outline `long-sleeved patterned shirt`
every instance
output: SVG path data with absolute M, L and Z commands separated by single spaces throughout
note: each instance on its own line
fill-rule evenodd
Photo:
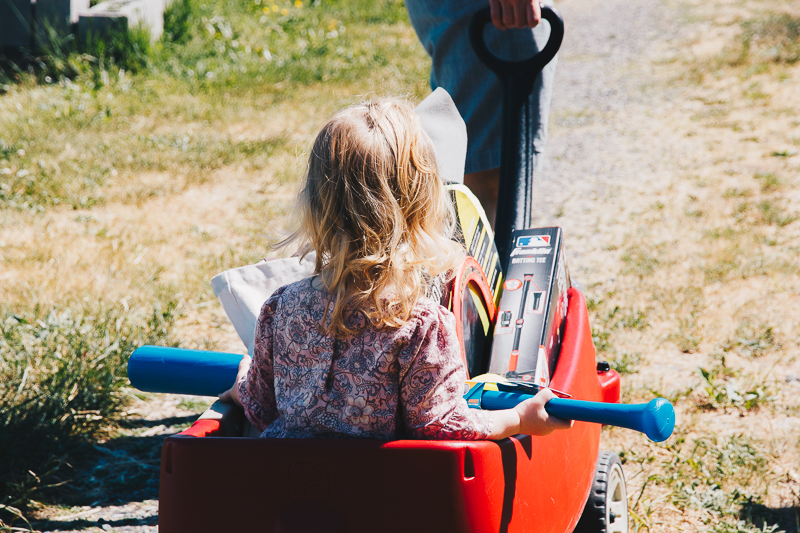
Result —
M 415 306 L 411 319 L 400 328 L 373 328 L 359 312 L 352 312 L 347 318 L 349 326 L 361 326 L 357 335 L 344 339 L 336 339 L 321 332 L 319 328 L 329 294 L 313 287 L 310 278 L 279 288 L 263 306 L 256 326 L 253 361 L 246 380 L 239 385 L 239 394 L 248 419 L 262 432 L 262 437 L 321 438 L 351 437 L 385 439 L 410 438 L 475 440 L 487 438 L 493 429 L 490 413 L 468 408 L 463 396 L 466 376 L 452 314 L 428 298 L 421 298 Z

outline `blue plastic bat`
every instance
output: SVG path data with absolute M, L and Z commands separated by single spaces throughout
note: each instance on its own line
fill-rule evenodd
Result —
M 627 428 L 642 432 L 653 441 L 658 442 L 666 440 L 673 433 L 675 422 L 675 413 L 672 404 L 664 398 L 656 398 L 645 404 L 617 404 L 558 398 L 553 398 L 544 406 L 548 413 L 562 419 L 583 421 Z M 534 385 L 521 385 L 497 383 L 498 391 L 485 390 L 484 383 L 476 383 L 464 396 L 470 407 L 488 410 L 499 410 L 512 408 L 518 404 L 532 397 L 539 389 Z
M 235 381 L 242 355 L 226 353 L 151 346 L 142 346 L 133 353 L 128 363 L 128 375 L 132 385 L 141 391 L 206 396 L 216 396 L 229 388 Z M 627 405 L 554 398 L 544 406 L 549 413 L 560 418 L 623 427 L 643 432 L 653 441 L 660 442 L 667 439 L 674 429 L 675 415 L 673 407 L 669 401 L 663 398 L 657 398 L 646 404 Z M 529 398 L 538 391 L 538 387 L 528 384 L 496 384 L 498 391 L 484 390 L 484 383 L 477 383 L 464 395 L 470 407 L 491 410 L 508 409 Z

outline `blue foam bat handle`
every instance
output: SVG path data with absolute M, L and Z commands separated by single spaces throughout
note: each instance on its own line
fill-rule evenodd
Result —
M 231 387 L 236 378 L 241 355 L 227 353 L 152 346 L 141 346 L 131 355 L 128 365 L 128 376 L 132 385 L 137 389 L 147 392 L 182 394 L 204 396 L 215 396 Z
M 128 364 L 128 375 L 132 385 L 141 391 L 206 396 L 216 396 L 229 388 L 235 381 L 242 355 L 218 352 L 149 346 L 142 346 L 132 354 Z M 553 398 L 544 406 L 549 413 L 560 418 L 623 427 L 643 432 L 652 440 L 658 442 L 666 440 L 673 432 L 675 421 L 674 407 L 664 398 L 655 399 L 646 404 L 614 404 L 557 398 Z M 532 396 L 524 393 L 488 391 L 482 390 L 480 398 L 480 408 L 487 410 L 499 410 L 511 408 Z
M 655 442 L 663 442 L 673 433 L 675 422 L 675 413 L 672 404 L 664 398 L 656 398 L 645 404 L 617 404 L 557 398 L 553 398 L 544 406 L 548 413 L 562 419 L 582 421 L 622 427 L 642 432 Z M 484 391 L 481 400 L 481 409 L 498 410 L 511 408 L 532 396 L 525 394 L 506 392 Z

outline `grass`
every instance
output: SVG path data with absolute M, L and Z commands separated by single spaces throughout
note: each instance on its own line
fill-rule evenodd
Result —
M 757 384 L 741 385 L 737 380 L 738 372 L 724 366 L 724 362 L 710 369 L 699 368 L 704 382 L 702 388 L 707 400 L 701 404 L 701 409 L 712 410 L 725 409 L 729 407 L 737 408 L 746 411 L 756 409 L 765 403 L 772 400 L 771 388 L 763 383 Z
M 369 95 L 404 95 L 416 100 L 426 95 L 429 63 L 399 1 L 175 0 L 166 15 L 164 38 L 146 46 L 135 34 L 127 41 L 90 50 L 56 34 L 28 69 L 7 69 L 0 85 L 0 287 L 7 347 L 1 359 L 10 376 L 0 383 L 11 421 L 38 420 L 50 433 L 37 457 L 19 455 L 3 494 L 1 519 L 17 528 L 61 505 L 89 505 L 130 494 L 137 498 L 154 498 L 161 432 L 187 424 L 206 404 L 195 400 L 174 401 L 183 416 L 148 417 L 122 410 L 126 401 L 142 402 L 122 388 L 124 360 L 135 346 L 146 341 L 226 351 L 241 350 L 207 283 L 215 273 L 271 255 L 268 245 L 290 229 L 295 188 L 312 135 L 334 110 Z M 800 464 L 794 421 L 800 409 L 789 375 L 795 375 L 800 324 L 793 295 L 799 292 L 800 225 L 797 218 L 798 105 L 792 93 L 799 80 L 792 6 L 772 0 L 734 2 L 684 0 L 686 15 L 720 33 L 719 46 L 702 57 L 687 52 L 674 61 L 646 66 L 673 86 L 670 103 L 652 114 L 669 113 L 666 128 L 708 152 L 696 161 L 676 153 L 681 168 L 647 193 L 646 210 L 626 224 L 615 245 L 604 247 L 609 264 L 588 266 L 608 273 L 586 284 L 597 356 L 623 374 L 624 401 L 647 401 L 656 393 L 674 401 L 679 421 L 675 437 L 658 445 L 611 428 L 604 430 L 602 448 L 618 450 L 626 464 L 633 531 L 795 531 L 800 483 L 790 475 Z M 53 392 L 25 400 L 17 392 L 31 360 L 23 392 L 35 381 Z M 62 368 L 68 379 L 53 381 L 45 370 Z M 582 119 L 558 127 L 588 127 Z M 1 433 L 18 438 L 20 427 Z M 147 396 L 145 406 L 162 400 Z
M 0 197 L 5 206 L 37 210 L 64 203 L 77 209 L 115 200 L 109 193 L 121 181 L 135 173 L 168 171 L 184 176 L 188 185 L 219 168 L 239 163 L 258 171 L 288 141 L 285 130 L 269 138 L 243 139 L 233 135 L 217 135 L 229 120 L 242 120 L 259 100 L 271 107 L 293 99 L 297 88 L 315 83 L 347 84 L 370 78 L 369 72 L 397 71 L 387 58 L 398 64 L 419 62 L 422 49 L 399 23 L 405 16 L 403 2 L 331 2 L 303 8 L 302 3 L 271 3 L 184 0 L 172 5 L 166 16 L 164 37 L 149 51 L 137 32 L 108 43 L 95 40 L 82 47 L 72 41 L 62 46 L 49 46 L 33 73 L 16 72 L 19 85 L 12 85 L 0 119 L 0 171 L 4 174 Z M 424 78 L 425 60 L 403 76 Z M 35 90 L 16 92 L 31 83 L 40 83 Z M 176 120 L 182 128 L 167 127 Z
M 702 339 L 698 325 L 698 312 L 692 312 L 678 319 L 677 324 L 677 330 L 668 336 L 667 339 L 675 344 L 681 353 L 688 354 L 697 352 Z
M 697 516 L 694 527 L 703 531 L 732 531 L 746 533 L 783 531 L 779 524 L 766 522 L 768 518 L 774 519 L 777 513 L 771 512 L 764 502 L 770 486 L 779 477 L 773 470 L 777 459 L 760 440 L 737 434 L 726 437 L 709 436 L 690 440 L 680 436 L 668 444 L 652 446 L 646 450 L 628 450 L 620 454 L 624 465 L 646 476 L 641 490 L 630 497 L 633 531 L 657 529 L 659 509 L 669 508 L 677 512 Z
M 404 4 L 397 0 L 313 3 L 251 0 L 176 0 L 165 14 L 165 35 L 153 44 L 141 31 L 82 43 L 50 31 L 43 47 L 28 54 L 28 69 L 4 64 L 0 80 L 0 298 L 4 305 L 0 392 L 1 448 L 0 527 L 21 527 L 54 504 L 106 502 L 113 494 L 151 492 L 158 459 L 156 442 L 137 450 L 136 439 L 164 438 L 128 426 L 125 363 L 132 350 L 145 342 L 211 349 L 230 342 L 227 322 L 216 305 L 207 280 L 221 270 L 261 260 L 289 225 L 294 188 L 302 169 L 302 155 L 316 130 L 334 111 L 367 95 L 398 95 L 417 99 L 427 93 L 428 59 L 408 22 Z M 173 407 L 180 412 L 202 411 L 206 404 L 189 400 Z M 104 463 L 86 451 L 113 442 Z
M 637 373 L 637 367 L 641 362 L 642 359 L 641 354 L 632 354 L 624 353 L 610 360 L 609 359 L 610 366 L 620 374 L 623 375 Z
M 783 184 L 783 180 L 777 175 L 773 173 L 758 173 L 754 175 L 754 179 L 760 182 L 762 192 L 771 192 L 779 190 Z
M 750 357 L 760 357 L 780 348 L 776 338 L 775 327 L 761 323 L 753 322 L 749 319 L 745 318 L 740 321 L 733 337 L 724 343 L 723 348 L 726 351 L 735 351 L 742 355 Z
M 645 277 L 654 273 L 657 267 L 661 266 L 663 255 L 659 254 L 657 247 L 650 245 L 639 246 L 635 245 L 626 250 L 622 257 L 622 261 L 627 267 L 622 271 L 627 274 L 635 274 L 641 277 Z
M 739 52 L 734 62 L 736 66 L 755 61 L 766 61 L 793 64 L 800 60 L 800 17 L 794 16 L 787 13 L 768 13 L 764 16 L 742 22 L 742 32 L 738 40 L 737 46 L 734 50 Z
M 755 442 L 739 435 L 734 435 L 725 439 L 711 438 L 697 439 L 691 443 L 678 441 L 671 449 L 671 457 L 666 465 L 667 471 L 673 473 L 664 482 L 671 490 L 671 503 L 679 509 L 690 508 L 707 512 L 710 517 L 717 516 L 736 515 L 741 505 L 746 502 L 760 501 L 767 491 L 767 481 L 761 476 L 769 462 L 769 457 Z
M 269 241 L 279 239 L 286 222 L 266 229 L 264 216 L 285 220 L 299 173 L 301 156 L 315 130 L 334 110 L 358 99 L 363 93 L 405 95 L 417 99 L 427 91 L 428 60 L 406 20 L 403 2 L 327 2 L 320 4 L 216 0 L 211 2 L 187 1 L 173 3 L 166 17 L 164 38 L 151 47 L 146 57 L 148 68 L 134 73 L 124 69 L 111 54 L 93 56 L 64 44 L 57 55 L 64 65 L 79 65 L 56 72 L 43 70 L 13 72 L 0 103 L 0 224 L 1 258 L 22 283 L 3 287 L 3 297 L 13 307 L 32 301 L 54 306 L 56 292 L 66 289 L 52 269 L 77 269 L 90 274 L 67 281 L 67 298 L 102 292 L 112 301 L 131 297 L 140 302 L 150 298 L 149 283 L 173 284 L 194 305 L 212 298 L 206 280 L 222 269 L 257 260 L 268 254 Z M 14 229 L 28 228 L 39 236 L 35 247 Z M 72 249 L 100 254 L 93 262 Z M 219 195 L 231 198 L 226 206 L 214 205 Z M 49 213 L 61 222 L 45 222 L 41 214 Z
M 0 320 L 0 454 L 4 458 L 0 467 L 1 521 L 25 512 L 32 499 L 51 489 L 67 483 L 71 474 L 70 458 L 79 449 L 115 425 L 126 403 L 126 397 L 119 392 L 127 384 L 126 363 L 133 349 L 144 344 L 161 343 L 172 344 L 171 330 L 175 319 L 175 302 L 157 303 L 146 315 L 141 309 L 107 308 L 101 305 L 86 305 L 78 315 L 70 308 L 45 310 L 38 308 L 28 313 L 4 311 Z
M 734 2 L 684 0 L 680 5 L 688 20 L 703 21 L 696 41 L 685 44 L 693 50 L 659 67 L 662 78 L 684 102 L 679 115 L 664 113 L 665 121 L 681 137 L 703 147 L 676 167 L 676 176 L 647 198 L 646 207 L 619 241 L 618 270 L 586 292 L 598 356 L 609 361 L 623 375 L 623 401 L 646 401 L 655 394 L 669 398 L 677 408 L 676 434 L 664 444 L 646 443 L 613 429 L 605 430 L 603 447 L 615 449 L 624 459 L 630 499 L 631 531 L 796 532 L 800 529 L 800 480 L 785 473 L 797 471 L 800 459 L 797 443 L 797 389 L 785 376 L 796 376 L 800 324 L 794 300 L 798 290 L 800 226 L 798 222 L 798 164 L 789 139 L 796 138 L 800 105 L 793 88 L 800 78 L 797 26 L 800 16 L 795 5 L 770 0 Z M 644 311 L 647 327 L 642 330 L 620 327 L 615 320 L 615 307 Z

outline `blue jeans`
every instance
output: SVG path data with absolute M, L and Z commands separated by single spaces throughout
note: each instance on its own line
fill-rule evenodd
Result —
M 472 15 L 481 8 L 488 6 L 488 0 L 405 0 L 412 24 L 421 42 L 432 59 L 431 88 L 443 87 L 450 93 L 467 125 L 468 145 L 465 173 L 469 173 L 499 167 L 502 130 L 501 117 L 503 92 L 501 84 L 495 75 L 483 65 L 473 52 L 469 41 L 468 28 Z M 544 21 L 532 30 L 528 29 L 499 31 L 490 24 L 485 32 L 488 48 L 502 59 L 520 60 L 530 57 L 544 46 L 549 35 L 549 24 Z M 534 146 L 536 171 L 541 170 L 547 135 L 547 126 L 554 74 L 557 61 L 557 56 L 545 68 L 537 80 L 531 95 L 534 112 Z M 547 0 L 545 4 L 552 5 L 552 0 Z

